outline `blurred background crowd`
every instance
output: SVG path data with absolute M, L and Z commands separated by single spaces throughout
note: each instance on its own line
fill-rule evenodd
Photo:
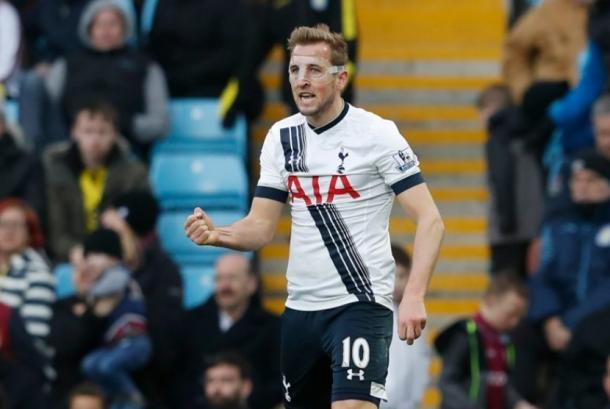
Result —
M 233 222 L 247 212 L 250 187 L 256 180 L 260 125 L 295 111 L 287 79 L 285 41 L 293 27 L 323 22 L 344 36 L 349 46 L 351 82 L 343 97 L 358 105 L 383 104 L 383 98 L 365 92 L 376 81 L 398 87 L 397 73 L 431 74 L 404 62 L 414 58 L 384 49 L 358 51 L 366 44 L 366 20 L 360 10 L 386 9 L 388 32 L 419 5 L 415 1 L 363 0 L 0 0 L 0 408 L 116 408 L 237 408 L 270 409 L 282 404 L 283 394 L 279 364 L 279 306 L 267 293 L 284 291 L 285 282 L 270 270 L 281 270 L 284 242 L 259 255 L 197 248 L 184 237 L 182 226 L 193 206 L 202 205 L 220 225 Z M 392 345 L 387 408 L 515 408 L 600 409 L 609 405 L 610 383 L 610 81 L 610 0 L 560 0 L 524 1 L 476 0 L 483 16 L 488 9 L 501 9 L 504 21 L 494 21 L 501 33 L 502 49 L 498 73 L 465 101 L 478 110 L 476 128 L 485 130 L 479 155 L 485 162 L 487 202 L 485 272 L 471 266 L 442 282 L 463 282 L 442 294 L 450 301 L 461 288 L 476 293 L 470 283 L 480 283 L 475 308 L 435 313 L 426 337 L 409 348 Z M 426 164 L 429 143 L 452 146 L 462 130 L 442 134 L 434 141 L 389 109 L 417 153 L 421 144 L 423 170 L 438 200 L 434 167 Z M 404 286 L 410 263 L 402 233 L 394 234 L 398 290 Z M 433 0 L 440 5 L 427 15 L 432 32 L 447 1 Z M 455 63 L 435 63 L 430 71 L 452 71 Z M 383 58 L 395 58 L 399 63 L 382 65 Z M 279 235 L 281 241 L 288 228 L 281 222 Z M 410 41 L 392 33 L 395 43 Z M 381 67 L 378 79 L 369 72 Z M 448 227 L 466 225 L 459 219 Z M 280 73 L 269 79 L 268 69 Z M 260 262 L 270 257 L 281 262 Z

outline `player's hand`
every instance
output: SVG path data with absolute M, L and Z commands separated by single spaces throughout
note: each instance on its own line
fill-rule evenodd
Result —
M 562 351 L 566 349 L 571 339 L 571 333 L 569 329 L 562 324 L 561 320 L 557 317 L 551 317 L 545 322 L 544 326 L 544 330 L 546 338 L 550 348 L 555 351 Z
M 199 245 L 213 245 L 218 242 L 219 234 L 211 220 L 201 208 L 197 207 L 192 214 L 187 218 L 184 226 L 186 235 L 195 243 Z
M 411 297 L 405 295 L 402 300 L 399 307 L 398 335 L 402 341 L 406 340 L 408 345 L 412 345 L 415 339 L 419 338 L 427 322 L 427 316 L 423 298 Z

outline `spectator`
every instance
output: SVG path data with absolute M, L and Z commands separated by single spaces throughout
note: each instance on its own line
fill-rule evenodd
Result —
M 124 258 L 133 271 L 132 275 L 142 290 L 146 304 L 147 322 L 154 353 L 149 365 L 142 371 L 143 390 L 149 401 L 149 405 L 161 405 L 172 406 L 167 397 L 167 389 L 175 374 L 173 373 L 180 345 L 179 339 L 176 335 L 180 329 L 183 316 L 182 301 L 182 285 L 181 276 L 178 268 L 161 246 L 155 230 L 159 209 L 157 202 L 150 192 L 144 191 L 131 191 L 120 194 L 113 200 L 111 205 L 101 216 L 102 225 L 119 233 L 126 254 Z
M 393 337 L 389 352 L 390 356 L 388 374 L 386 381 L 387 401 L 381 401 L 380 409 L 415 409 L 419 407 L 428 383 L 428 369 L 430 358 L 430 352 L 426 337 L 427 333 L 425 329 L 420 338 L 410 345 L 399 339 L 397 326 L 398 318 L 398 307 L 403 297 L 403 292 L 410 275 L 411 263 L 411 256 L 400 247 L 392 244 L 392 254 L 396 264 L 395 283 L 393 295 L 394 309 L 394 322 Z
M 261 308 L 254 295 L 257 291 L 257 277 L 251 268 L 247 259 L 242 254 L 233 253 L 223 256 L 216 262 L 216 285 L 213 297 L 203 305 L 188 312 L 185 320 L 184 349 L 182 373 L 184 385 L 183 399 L 187 402 L 195 402 L 201 394 L 198 378 L 203 372 L 205 357 L 226 350 L 237 350 L 245 356 L 253 367 L 253 392 L 248 404 L 254 409 L 271 409 L 281 402 L 283 396 L 279 365 L 279 350 L 280 334 L 279 319 Z
M 81 46 L 77 33 L 78 22 L 85 7 L 91 0 L 46 0 L 34 2 L 34 6 L 22 13 L 24 22 L 24 32 L 26 40 L 25 66 L 30 68 L 21 78 L 19 86 L 19 122 L 28 140 L 38 153 L 42 152 L 46 144 L 55 141 L 62 140 L 65 136 L 65 127 L 56 106 L 52 104 L 46 91 L 44 82 L 52 63 L 58 58 L 71 54 L 79 50 Z
M 0 202 L 0 273 L 0 301 L 15 309 L 23 319 L 26 330 L 33 338 L 37 350 L 43 357 L 48 358 L 50 354 L 47 345 L 47 340 L 50 330 L 50 323 L 52 315 L 52 305 L 55 300 L 55 280 L 49 269 L 48 263 L 40 252 L 44 245 L 44 240 L 37 216 L 33 210 L 19 199 L 5 199 Z
M 102 390 L 94 384 L 87 383 L 83 383 L 74 388 L 70 394 L 68 409 L 106 409 L 105 396 Z
M 53 65 L 47 79 L 48 92 L 54 102 L 61 105 L 65 117 L 72 122 L 82 101 L 98 99 L 111 102 L 118 112 L 118 124 L 120 133 L 129 140 L 134 151 L 146 160 L 151 143 L 166 134 L 168 127 L 167 92 L 164 75 L 160 67 L 143 54 L 128 47 L 127 42 L 132 34 L 134 23 L 120 1 L 116 0 L 95 0 L 85 9 L 79 24 L 79 34 L 86 50 L 58 60 Z
M 144 302 L 137 284 L 130 277 L 131 273 L 121 264 L 122 254 L 120 238 L 114 231 L 106 229 L 98 229 L 86 237 L 84 244 L 84 267 L 94 278 L 95 282 L 86 295 L 88 302 L 97 316 L 106 318 L 105 330 L 103 338 L 104 345 L 88 354 L 82 362 L 82 371 L 88 377 L 103 386 L 106 392 L 114 401 L 113 406 L 127 409 L 140 409 L 145 407 L 144 398 L 131 378 L 130 373 L 146 365 L 151 354 L 151 344 L 147 334 Z
M 61 376 L 57 377 L 52 385 L 51 404 L 52 409 L 64 409 L 68 406 L 70 391 L 85 380 L 80 368 L 81 362 L 88 353 L 100 346 L 104 331 L 104 318 L 96 316 L 85 298 L 95 281 L 94 275 L 85 268 L 81 257 L 75 257 L 73 268 L 73 281 L 76 292 L 73 296 L 58 300 L 53 307 L 53 318 L 51 324 L 51 331 L 49 342 L 54 351 L 53 361 L 54 367 Z
M 542 176 L 534 158 L 524 145 L 523 136 L 524 132 L 520 112 L 512 103 L 508 88 L 501 85 L 493 85 L 484 90 L 479 98 L 478 105 L 482 120 L 488 130 L 488 137 L 485 148 L 488 173 L 487 178 L 491 195 L 488 211 L 488 236 L 491 252 L 491 261 L 490 270 L 492 274 L 509 269 L 525 274 L 528 249 L 531 242 L 538 234 L 543 212 L 543 183 Z
M 517 326 L 527 308 L 527 290 L 519 277 L 508 273 L 500 273 L 493 278 L 484 296 L 479 312 L 472 318 L 456 322 L 441 332 L 435 341 L 435 346 L 443 361 L 443 368 L 440 376 L 439 387 L 443 395 L 441 409 L 457 408 L 462 409 L 525 409 L 534 407 L 522 399 L 515 390 L 509 377 L 514 358 L 514 350 L 508 338 L 508 332 Z
M 610 262 L 610 240 L 606 240 L 610 213 L 610 195 L 599 197 L 599 192 L 610 192 L 610 162 L 595 151 L 585 151 L 572 161 L 569 189 L 573 206 L 561 216 L 543 225 L 541 265 L 531 281 L 532 302 L 530 306 L 529 315 L 532 320 L 542 324 L 548 344 L 552 350 L 559 351 L 565 350 L 578 323 L 588 315 L 610 304 L 610 273 L 607 267 Z
M 209 403 L 209 409 L 247 409 L 248 405 L 247 401 L 252 391 L 252 383 L 249 366 L 244 359 L 239 354 L 233 353 L 224 353 L 213 357 L 208 360 L 204 378 L 204 391 L 206 399 Z
M 595 101 L 603 94 L 604 90 L 608 93 L 610 84 L 607 79 L 610 72 L 610 19 L 610 0 L 596 0 L 589 14 L 588 27 L 589 42 L 581 69 L 580 80 L 575 88 L 570 91 L 564 98 L 555 102 L 549 107 L 548 114 L 552 121 L 559 131 L 559 144 L 564 154 L 570 154 L 580 149 L 591 145 L 593 130 L 591 124 L 591 109 Z
M 586 25 L 587 9 L 592 0 L 547 0 L 539 6 L 532 8 L 517 22 L 509 34 L 504 47 L 503 66 L 504 77 L 511 91 L 512 96 L 515 102 L 520 106 L 527 90 L 537 83 L 557 83 L 568 82 L 575 85 L 578 76 L 577 65 L 577 59 L 586 42 Z
M 4 406 L 0 405 L 0 408 L 37 409 L 46 407 L 43 394 L 44 377 L 43 372 L 44 364 L 35 348 L 30 335 L 26 331 L 21 315 L 7 305 L 0 302 L 0 383 L 2 391 Z
M 16 82 L 16 73 L 18 72 L 19 60 L 19 51 L 21 47 L 21 26 L 18 13 L 12 5 L 7 0 L 0 0 L 0 44 L 3 44 L 0 48 L 0 104 L 6 95 L 15 96 L 16 92 L 14 86 Z
M 22 199 L 35 209 L 39 215 L 44 216 L 45 212 L 44 199 L 44 182 L 41 164 L 37 158 L 23 147 L 21 142 L 16 134 L 8 127 L 2 112 L 0 110 L 0 181 L 0 199 L 14 197 Z
M 573 338 L 570 342 L 562 358 L 559 369 L 559 392 L 557 400 L 557 408 L 564 409 L 584 409 L 605 407 L 608 402 L 608 398 L 604 388 L 603 382 L 600 382 L 606 372 L 607 358 L 610 354 L 610 329 L 607 324 L 610 320 L 610 304 L 602 309 L 586 317 L 577 327 L 573 334 Z
M 242 0 L 227 0 L 223 1 L 207 0 L 183 0 L 178 2 L 171 0 L 158 0 L 154 16 L 148 35 L 148 49 L 153 58 L 158 61 L 166 74 L 171 97 L 219 97 L 229 82 L 230 77 L 235 73 L 239 65 L 239 55 L 244 50 L 242 30 L 236 28 L 245 26 L 245 12 Z
M 76 114 L 72 128 L 72 141 L 59 144 L 50 148 L 45 154 L 43 162 L 45 168 L 50 247 L 55 258 L 62 261 L 67 260 L 70 254 L 82 241 L 87 233 L 93 231 L 98 225 L 99 210 L 105 208 L 116 195 L 122 192 L 135 189 L 148 189 L 148 177 L 146 169 L 142 163 L 130 156 L 130 152 L 125 142 L 119 139 L 116 126 L 116 112 L 109 104 L 92 102 L 83 105 Z

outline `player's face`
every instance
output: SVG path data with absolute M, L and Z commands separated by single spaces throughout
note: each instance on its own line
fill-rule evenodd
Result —
M 495 329 L 501 332 L 509 331 L 513 329 L 517 326 L 527 310 L 527 300 L 514 291 L 510 291 L 502 295 L 489 297 L 491 298 L 485 301 L 489 313 L 490 323 Z
M 212 408 L 236 408 L 240 407 L 240 403 L 244 401 L 248 396 L 250 391 L 249 382 L 241 378 L 240 373 L 238 368 L 234 366 L 226 364 L 222 364 L 209 368 L 206 372 L 204 389 L 206 397 Z
M 294 100 L 300 112 L 311 119 L 314 125 L 322 125 L 332 120 L 335 114 L 333 107 L 341 106 L 341 93 L 347 82 L 347 72 L 343 71 L 334 74 L 331 62 L 331 49 L 325 42 L 306 45 L 297 45 L 292 52 L 289 67 L 289 76 Z

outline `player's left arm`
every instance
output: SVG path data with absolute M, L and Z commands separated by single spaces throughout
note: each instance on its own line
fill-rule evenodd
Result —
M 409 344 L 419 337 L 426 323 L 427 318 L 424 299 L 428 286 L 438 255 L 444 233 L 444 225 L 438 209 L 425 183 L 420 183 L 402 192 L 397 196 L 399 204 L 408 215 L 416 224 L 416 230 L 414 242 L 412 266 L 409 278 L 404 290 L 404 294 L 399 309 L 399 336 Z

